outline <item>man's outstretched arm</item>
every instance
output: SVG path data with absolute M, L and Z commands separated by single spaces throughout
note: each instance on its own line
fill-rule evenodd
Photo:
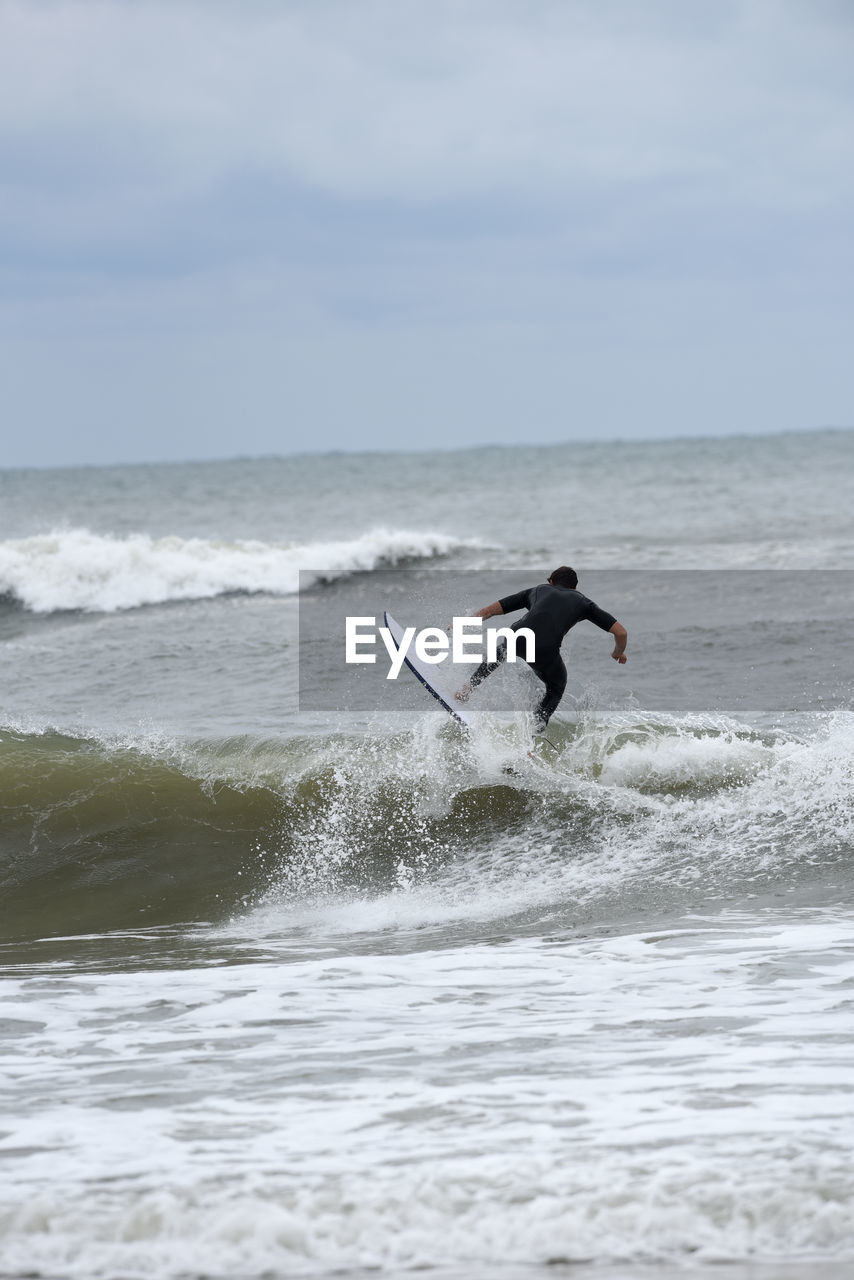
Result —
M 503 609 L 499 601 L 484 607 L 469 616 L 485 619 L 503 614 Z M 445 630 L 450 634 L 453 628 L 453 623 L 449 623 Z
M 625 652 L 627 640 L 627 632 L 625 627 L 620 623 L 615 621 L 613 625 L 609 628 L 609 633 L 615 637 L 615 644 L 611 657 L 621 664 L 625 664 L 627 660 Z
M 504 610 L 499 602 L 495 602 L 475 612 L 472 616 L 486 619 L 503 614 Z

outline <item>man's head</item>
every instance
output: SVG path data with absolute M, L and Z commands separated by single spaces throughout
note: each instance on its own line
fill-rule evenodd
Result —
M 567 566 L 561 566 L 553 571 L 548 580 L 550 584 L 576 589 L 578 581 L 578 576 L 574 570 Z

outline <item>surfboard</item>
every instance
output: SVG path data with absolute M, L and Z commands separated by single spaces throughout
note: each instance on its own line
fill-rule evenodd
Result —
M 468 729 L 472 728 L 473 718 L 463 705 L 454 699 L 453 691 L 444 687 L 442 678 L 436 665 L 421 662 L 411 646 L 404 658 L 405 664 L 438 703 L 460 724 Z M 405 629 L 385 610 L 384 615 L 385 625 L 388 629 L 399 649 Z

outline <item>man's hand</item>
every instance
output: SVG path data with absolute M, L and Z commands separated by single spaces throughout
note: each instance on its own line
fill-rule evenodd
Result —
M 615 645 L 611 657 L 621 665 L 626 664 L 627 658 L 625 653 L 627 638 L 627 632 L 624 626 L 616 621 L 610 629 L 610 633 L 615 637 Z

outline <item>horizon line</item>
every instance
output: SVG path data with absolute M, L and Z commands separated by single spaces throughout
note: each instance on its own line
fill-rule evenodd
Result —
M 282 451 L 252 454 L 240 453 L 197 457 L 98 462 L 25 463 L 0 466 L 0 472 L 99 470 L 152 467 L 161 468 L 241 462 L 284 461 L 294 459 L 355 456 L 414 456 L 432 454 L 459 454 L 492 450 L 533 449 L 552 449 L 576 446 L 634 446 L 695 443 L 704 444 L 743 439 L 771 439 L 779 437 L 824 434 L 844 434 L 854 431 L 854 425 L 818 425 L 811 427 L 804 427 L 749 431 L 742 430 L 710 434 L 668 435 L 636 437 L 615 436 L 604 438 L 584 437 L 547 441 L 492 442 L 407 448 L 357 447 L 338 446 L 326 449 Z

